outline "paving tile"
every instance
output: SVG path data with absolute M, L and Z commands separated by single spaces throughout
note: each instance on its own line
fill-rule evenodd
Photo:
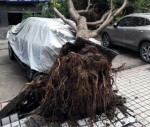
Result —
M 2 126 L 5 127 L 11 127 L 11 124 L 6 124 L 8 125 Z
M 92 123 L 93 121 L 89 118 L 85 118 L 84 120 L 86 124 Z M 99 120 L 94 121 L 97 122 Z
M 130 123 L 128 119 L 126 118 L 122 118 L 124 119 L 120 120 L 121 124 L 124 126 Z
M 146 99 L 149 99 L 150 97 L 145 97 L 146 100 L 143 102 L 146 104 L 150 104 L 150 101 Z
M 100 118 L 102 121 L 107 119 L 106 115 L 103 113 L 100 117 Z
M 148 115 L 150 115 L 150 110 L 147 110 L 145 113 Z
M 136 127 L 143 127 L 143 125 L 139 123 L 134 123 L 133 125 Z
M 150 116 L 146 117 L 148 118 L 144 118 L 149 122 L 150 122 Z
M 14 122 L 12 123 L 12 127 L 20 127 L 20 125 L 19 121 Z
M 139 104 L 141 101 L 139 99 L 135 99 L 135 102 Z M 138 96 L 138 98 L 139 98 L 139 97 Z
M 140 114 L 142 111 L 138 109 L 137 109 L 133 111 L 137 114 Z
M 69 126 L 67 122 L 64 123 L 60 125 L 63 127 L 69 127 Z
M 141 118 L 146 118 L 147 116 L 147 114 L 143 113 L 139 114 L 139 116 L 143 117 Z
M 124 115 L 122 113 L 118 113 L 117 116 L 118 119 L 120 120 L 124 118 Z
M 150 109 L 150 105 L 146 105 L 145 108 Z
M 20 123 L 23 124 L 29 119 L 25 118 L 23 119 L 22 120 L 21 118 Z
M 142 110 L 140 111 L 145 112 L 147 109 L 144 107 L 140 107 L 139 110 Z
M 106 126 L 109 126 L 113 124 L 107 119 L 108 120 L 103 120 L 103 124 Z
M 150 127 L 150 124 L 147 124 L 146 127 Z
M 131 114 L 134 114 L 135 112 L 137 120 L 148 127 L 150 127 L 150 103 L 150 71 L 146 68 L 150 68 L 150 65 L 144 65 L 144 66 L 131 69 L 123 71 L 122 72 L 117 74 L 116 77 L 115 82 L 117 86 L 114 86 L 115 89 L 117 87 L 120 91 L 119 91 L 118 95 L 120 94 L 122 96 L 127 98 L 127 102 L 126 106 L 130 108 L 134 111 L 134 113 L 130 111 Z M 118 113 L 117 118 L 115 117 L 113 120 L 109 121 L 106 116 L 107 115 L 103 114 L 97 120 L 99 121 L 89 121 L 88 118 L 81 120 L 78 121 L 78 124 L 83 127 L 83 126 L 86 127 L 92 122 L 94 127 L 106 127 L 106 124 L 111 124 L 108 126 L 113 127 L 121 127 L 125 124 L 135 122 L 134 125 L 134 127 L 139 127 L 141 126 L 140 123 L 136 123 L 136 119 L 133 117 L 132 116 L 125 118 L 123 114 L 120 113 L 118 109 L 117 108 L 116 113 Z M 27 120 L 23 120 L 19 122 L 22 124 L 22 127 L 27 127 L 23 125 L 25 123 L 23 122 Z M 64 127 L 68 127 L 70 125 L 64 123 Z M 131 126 L 133 125 L 129 126 L 127 127 L 133 127 Z M 118 120 L 121 119 L 120 121 Z
M 93 127 L 105 127 L 105 124 L 101 122 L 98 122 L 94 123 Z M 88 127 L 90 127 L 89 125 Z
M 21 127 L 27 127 L 26 124 L 21 124 Z M 49 126 L 44 126 L 47 127 Z
M 139 109 L 141 106 L 142 105 L 136 104 L 133 106 L 137 109 Z
M 138 109 L 134 106 L 136 105 L 132 106 L 129 108 L 132 110 Z
M 140 115 L 136 115 L 136 117 L 138 121 L 143 119 Z
M 150 68 L 150 65 L 146 65 L 142 66 L 127 70 L 120 72 L 122 73 L 117 74 L 116 83 L 117 86 L 120 91 L 121 88 L 121 93 L 125 94 L 127 99 L 127 103 L 126 106 L 133 110 L 137 117 L 137 119 L 141 120 L 145 125 L 148 124 L 150 124 L 149 120 L 150 110 L 150 71 L 146 68 Z
M 8 117 L 6 117 L 1 120 L 2 122 L 3 127 L 5 125 L 10 124 L 10 118 Z
M 10 116 L 10 119 L 12 123 L 18 121 L 19 119 L 18 120 L 18 115 L 16 114 L 14 114 Z
M 150 123 L 144 118 L 137 121 L 141 122 L 143 125 L 146 125 Z
M 119 120 L 115 117 L 110 121 L 113 123 L 117 122 Z

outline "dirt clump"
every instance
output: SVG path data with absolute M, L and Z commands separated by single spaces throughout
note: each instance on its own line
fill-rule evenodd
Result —
M 101 52 L 95 45 L 90 44 L 86 44 L 79 47 L 71 43 L 66 43 L 62 48 L 59 55 L 55 61 L 53 66 L 47 74 L 43 73 L 39 73 L 32 82 L 27 84 L 19 95 L 13 100 L 15 103 L 15 108 L 8 113 L 19 112 L 19 114 L 24 115 L 37 114 L 49 118 L 50 121 L 56 122 L 66 119 L 79 119 L 85 117 L 92 117 L 97 114 L 105 113 L 111 110 L 112 112 L 115 107 L 116 100 L 116 96 L 112 89 L 114 79 L 111 72 L 111 62 L 109 56 L 105 53 Z M 3 113 L 1 111 L 0 115 Z

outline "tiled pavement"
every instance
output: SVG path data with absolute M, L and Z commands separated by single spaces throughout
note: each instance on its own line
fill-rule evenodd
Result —
M 143 124 L 147 126 L 145 127 L 150 127 L 150 65 L 145 65 L 143 66 L 142 66 L 127 70 L 121 72 L 117 74 L 116 73 L 116 78 L 115 82 L 119 90 L 119 95 L 121 95 L 127 98 L 127 107 L 134 111 L 134 112 L 136 116 L 138 121 L 139 121 Z
M 36 123 L 41 123 L 40 116 L 38 119 L 39 122 L 36 121 L 33 116 L 25 118 L 20 120 L 18 119 L 18 115 L 16 114 L 11 115 L 8 117 L 3 118 L 0 122 L 1 123 L 0 126 L 5 127 L 145 127 L 142 123 L 138 122 L 135 118 L 129 115 L 126 115 L 126 116 L 121 113 L 119 109 L 116 109 L 115 116 L 112 120 L 110 120 L 105 116 L 107 115 L 103 114 L 100 116 L 96 116 L 94 120 L 90 120 L 90 118 L 86 118 L 81 120 L 75 121 L 73 122 L 76 124 L 70 124 L 70 122 L 66 122 L 61 124 L 59 124 L 59 126 L 52 124 L 48 124 L 40 126 Z M 129 124 L 131 123 L 132 125 Z
M 99 118 L 97 122 L 94 121 L 92 126 L 99 127 L 106 127 L 106 123 L 109 123 L 109 127 L 122 127 L 127 124 L 130 123 L 134 123 L 133 125 L 129 125 L 125 127 L 144 127 L 143 125 L 147 126 L 145 127 L 150 127 L 150 65 L 145 65 L 143 66 L 137 67 L 132 69 L 126 70 L 116 74 L 115 77 L 115 89 L 118 88 L 119 90 L 118 96 L 119 95 L 121 95 L 127 98 L 127 101 L 126 106 L 131 110 L 127 111 L 131 114 L 128 116 L 124 116 L 119 110 L 115 110 L 120 113 L 118 113 L 117 117 L 114 118 L 114 121 L 109 121 L 104 114 Z M 78 125 L 86 127 L 89 124 L 87 119 L 83 119 L 78 121 Z M 132 117 L 133 112 L 135 113 L 137 120 L 141 123 L 136 123 L 135 119 Z M 66 122 L 61 126 L 65 127 L 69 127 Z M 18 121 L 13 123 L 15 124 L 13 125 L 12 126 L 12 127 L 16 126 L 18 123 Z M 7 103 L 2 103 L 2 108 L 8 103 L 6 102 Z M 5 127 L 10 127 L 10 125 L 5 125 L 7 126 L 2 126 Z M 26 127 L 24 124 L 22 125 L 25 127 Z M 19 122 L 22 123 L 22 121 Z M 122 124 L 123 122 L 124 124 L 124 125 Z M 122 120 L 117 120 L 120 119 Z M 116 121 L 118 122 L 113 122 Z

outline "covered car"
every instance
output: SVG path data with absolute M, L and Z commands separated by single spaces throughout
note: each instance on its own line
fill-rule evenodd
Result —
M 10 59 L 12 59 L 16 58 L 22 63 L 26 69 L 28 79 L 31 80 L 35 71 L 40 72 L 42 72 L 52 67 L 55 60 L 62 46 L 63 45 L 67 42 L 69 42 L 74 43 L 75 39 L 75 34 L 74 32 L 69 25 L 65 24 L 61 19 L 55 18 L 44 18 L 30 17 L 17 25 L 12 27 L 7 33 L 7 36 L 9 48 L 9 55 Z

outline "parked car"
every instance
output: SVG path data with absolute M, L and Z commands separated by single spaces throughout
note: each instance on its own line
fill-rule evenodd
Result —
M 12 27 L 7 33 L 8 44 L 9 56 L 11 60 L 16 59 L 17 59 L 22 66 L 26 69 L 26 74 L 29 81 L 31 81 L 35 72 L 42 72 L 51 68 L 62 46 L 63 45 L 67 42 L 69 42 L 74 43 L 75 39 L 75 35 L 74 31 L 70 28 L 70 26 L 65 24 L 61 19 L 53 18 L 42 18 L 32 17 L 25 20 L 17 25 Z
M 105 29 L 104 30 L 101 35 L 102 37 L 102 42 L 103 46 L 108 47 L 109 47 L 112 45 L 117 45 L 125 47 L 136 51 L 140 52 L 141 57 L 145 62 L 150 63 L 150 13 L 134 13 L 124 17 L 116 23 L 113 25 L 109 26 Z
M 26 69 L 26 74 L 29 81 L 31 81 L 33 77 L 33 75 L 37 72 L 42 72 L 48 70 L 50 70 L 55 60 L 58 55 L 60 50 L 64 44 L 68 42 L 73 43 L 75 42 L 75 33 L 71 28 L 70 26 L 66 24 L 59 18 L 42 18 L 32 17 L 25 20 L 17 25 L 12 27 L 7 33 L 8 44 L 9 56 L 11 60 L 17 59 L 24 69 Z M 100 42 L 99 41 L 94 39 L 95 38 L 90 38 L 90 39 L 93 43 L 97 43 L 100 44 Z M 70 20 L 70 22 L 74 23 L 75 26 L 74 22 Z

